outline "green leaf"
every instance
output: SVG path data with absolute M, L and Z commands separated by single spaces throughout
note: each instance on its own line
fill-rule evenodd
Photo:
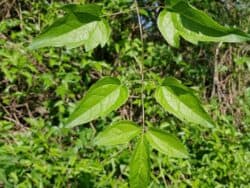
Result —
M 177 79 L 169 77 L 167 78 L 166 78 L 162 85 L 157 88 L 155 93 L 155 97 L 157 101 L 165 110 L 179 118 L 179 119 L 188 121 L 189 122 L 203 125 L 209 127 L 213 127 L 213 122 L 210 117 L 203 108 L 198 99 L 193 93 L 190 89 L 180 83 Z
M 100 44 L 103 47 L 107 41 L 110 35 L 110 29 L 106 21 L 100 19 L 101 7 L 94 5 L 76 5 L 70 4 L 63 7 L 66 12 L 65 16 L 57 20 L 49 27 L 38 36 L 32 43 L 29 47 L 31 49 L 35 49 L 50 46 L 58 47 L 65 46 L 68 48 L 72 48 L 77 47 L 84 44 L 86 51 L 88 51 L 96 47 Z
M 118 79 L 110 77 L 106 77 L 96 82 L 87 92 L 85 96 L 79 103 L 74 111 L 70 116 L 66 124 L 66 127 L 73 127 L 82 124 L 87 123 L 101 116 L 105 116 L 112 111 L 115 110 L 125 103 L 128 97 L 128 89 L 124 86 L 121 83 Z
M 161 130 L 153 128 L 149 128 L 148 132 L 146 133 L 146 137 L 152 147 L 161 152 L 171 157 L 182 158 L 186 158 L 188 157 L 188 153 L 186 149 L 182 143 L 175 137 Z
M 90 17 L 89 16 L 95 17 L 98 20 L 101 15 L 102 7 L 95 4 L 86 4 L 82 5 L 74 4 L 68 4 L 64 6 L 63 5 L 62 9 L 67 12 L 69 13 L 80 14 L 89 14 L 86 16 Z
M 174 15 L 174 14 L 169 12 L 165 10 L 163 10 L 159 15 L 157 20 L 157 24 L 160 31 L 163 36 L 168 43 L 172 46 L 178 48 L 180 43 L 180 37 L 177 30 L 176 30 L 175 26 L 173 22 L 172 15 Z
M 150 165 L 149 150 L 149 146 L 147 141 L 143 135 L 138 142 L 134 152 L 133 153 L 129 166 L 130 170 L 129 173 L 129 177 L 130 187 L 133 188 L 147 188 L 150 180 Z
M 136 124 L 131 121 L 120 121 L 113 124 L 106 129 L 97 136 L 95 140 L 95 144 L 100 145 L 112 146 L 113 145 L 126 144 L 133 138 L 138 135 L 141 131 L 141 130 Z
M 166 23 L 161 23 L 161 27 L 159 28 L 164 37 L 169 44 L 176 47 L 178 43 L 177 42 L 180 35 L 186 40 L 192 43 L 196 44 L 200 41 L 209 42 L 241 42 L 250 40 L 250 35 L 243 32 L 235 28 L 225 27 L 221 25 L 206 14 L 202 11 L 197 9 L 184 1 L 177 1 L 174 3 L 172 3 L 172 6 L 166 10 L 163 11 L 160 15 L 161 21 Z M 167 24 L 170 26 L 166 30 Z

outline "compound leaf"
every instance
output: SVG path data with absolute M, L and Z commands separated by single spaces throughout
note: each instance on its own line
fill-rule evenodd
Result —
M 150 180 L 150 165 L 149 150 L 149 146 L 147 141 L 143 135 L 138 142 L 136 147 L 133 153 L 130 163 L 129 168 L 130 168 L 129 175 L 129 179 L 130 187 L 133 188 L 147 188 Z
M 31 49 L 35 49 L 50 46 L 58 47 L 65 46 L 68 48 L 72 48 L 77 47 L 84 44 L 86 51 L 88 51 L 98 46 L 99 45 L 104 46 L 108 39 L 110 34 L 110 28 L 105 20 L 101 20 L 100 16 L 101 12 L 101 7 L 94 4 L 90 5 L 78 5 L 70 4 L 63 7 L 66 13 L 63 17 L 57 20 L 50 26 L 41 33 L 32 43 L 29 47 Z
M 213 127 L 213 122 L 210 117 L 203 108 L 198 99 L 193 93 L 190 89 L 180 83 L 177 79 L 169 77 L 167 78 L 166 78 L 162 85 L 157 88 L 155 93 L 155 97 L 157 101 L 165 110 L 174 115 L 178 118 L 182 120 L 185 120 L 189 122 L 203 125 L 209 127 Z
M 100 145 L 111 146 L 113 145 L 126 144 L 132 139 L 139 134 L 141 130 L 134 122 L 130 121 L 118 121 L 120 122 L 116 122 L 107 128 L 98 135 L 95 140 L 95 144 Z
M 73 112 L 68 119 L 66 123 L 66 127 L 73 127 L 82 124 L 87 123 L 101 116 L 105 116 L 112 111 L 115 110 L 125 103 L 128 97 L 128 89 L 124 86 L 121 83 L 117 78 L 107 77 L 105 77 L 95 83 L 87 92 L 85 96 L 79 103 L 76 108 Z

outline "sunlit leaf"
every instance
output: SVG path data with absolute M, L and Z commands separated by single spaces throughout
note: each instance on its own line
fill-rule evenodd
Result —
M 41 33 L 32 43 L 29 47 L 31 49 L 35 49 L 49 46 L 60 47 L 65 46 L 68 48 L 72 48 L 77 47 L 84 44 L 86 51 L 93 49 L 99 45 L 104 46 L 108 39 L 110 34 L 110 29 L 106 21 L 100 18 L 101 11 L 101 7 L 93 4 L 91 5 L 76 5 L 70 4 L 63 7 L 63 10 L 65 10 L 65 16 L 57 20 L 50 26 Z
M 189 122 L 203 125 L 209 127 L 213 127 L 213 122 L 210 117 L 203 108 L 198 99 L 193 93 L 190 89 L 180 83 L 177 79 L 168 77 L 170 78 L 166 78 L 162 85 L 158 87 L 155 93 L 155 97 L 157 101 L 165 110 L 179 118 L 179 119 L 188 121 Z
M 162 34 L 169 44 L 176 48 L 179 40 L 179 35 L 183 37 L 186 40 L 192 43 L 196 44 L 200 41 L 207 42 L 242 42 L 250 40 L 250 35 L 243 32 L 235 28 L 222 26 L 222 25 L 215 21 L 209 16 L 202 11 L 195 8 L 185 1 L 179 0 L 175 2 L 172 2 L 171 6 L 167 10 L 163 10 L 160 14 L 158 21 L 161 20 L 160 25 L 158 24 L 160 30 Z
M 161 152 L 171 157 L 181 158 L 185 158 L 188 157 L 188 153 L 186 149 L 182 143 L 175 137 L 170 134 L 163 131 L 159 129 L 151 128 L 150 128 L 146 134 L 146 137 L 152 147 Z
M 150 167 L 149 148 L 148 143 L 144 136 L 142 136 L 138 142 L 134 152 L 133 153 L 130 163 L 129 167 L 130 169 L 129 174 L 129 178 L 130 188 L 145 188 L 148 186 L 150 179 Z
M 134 123 L 130 121 L 120 121 L 113 124 L 107 128 L 103 131 L 96 137 L 95 142 L 98 145 L 106 145 L 106 146 L 122 144 L 126 144 L 133 138 L 138 135 L 141 131 L 141 129 Z
M 250 36 L 239 30 L 234 28 L 226 27 L 221 25 L 206 14 L 202 11 L 197 9 L 186 2 L 182 1 L 174 5 L 171 10 L 180 15 L 175 17 L 177 18 L 176 23 L 176 27 L 178 31 L 182 37 L 191 42 L 205 41 L 224 42 L 241 42 L 250 40 Z
M 158 17 L 157 22 L 158 27 L 161 33 L 165 39 L 171 46 L 176 47 L 178 48 L 179 46 L 180 41 L 180 37 L 177 30 L 176 30 L 175 26 L 173 22 L 172 15 L 175 13 L 171 13 L 165 10 L 161 12 Z
M 105 77 L 95 83 L 87 92 L 85 96 L 79 103 L 73 113 L 71 114 L 66 123 L 66 127 L 72 127 L 89 122 L 101 116 L 105 116 L 106 115 L 112 111 L 115 110 L 125 103 L 128 97 L 128 89 L 124 86 L 121 83 L 118 79 L 110 77 Z

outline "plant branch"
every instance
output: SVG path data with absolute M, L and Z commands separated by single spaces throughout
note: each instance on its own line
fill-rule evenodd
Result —
M 142 23 L 139 10 L 139 6 L 137 0 L 133 1 L 135 2 L 137 16 L 138 20 L 140 35 L 141 42 L 142 48 L 141 59 L 138 61 L 137 62 L 139 66 L 140 70 L 141 82 L 141 98 L 142 114 L 142 120 L 143 132 L 145 132 L 145 118 L 144 101 L 144 67 L 143 63 L 144 59 L 144 45 L 143 32 Z

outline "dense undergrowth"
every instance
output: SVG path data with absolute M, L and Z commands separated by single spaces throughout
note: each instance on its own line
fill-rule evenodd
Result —
M 94 136 L 106 126 L 117 119 L 131 119 L 140 122 L 140 100 L 138 96 L 140 91 L 137 82 L 127 84 L 130 89 L 134 91 L 129 100 L 117 113 L 111 113 L 107 118 L 103 118 L 83 126 L 72 129 L 63 128 L 62 124 L 74 107 L 75 102 L 81 98 L 89 86 L 102 76 L 109 75 L 117 76 L 123 81 L 140 79 L 134 58 L 141 52 L 137 20 L 134 12 L 126 12 L 130 8 L 131 1 L 100 1 L 104 7 L 112 28 L 112 37 L 106 46 L 86 53 L 82 47 L 70 50 L 54 48 L 46 48 L 35 51 L 30 51 L 26 48 L 33 37 L 39 33 L 40 29 L 52 23 L 53 19 L 60 15 L 57 8 L 61 5 L 70 1 L 30 1 L 24 0 L 1 3 L 0 44 L 0 187 L 119 187 L 128 187 L 128 164 L 132 149 L 125 150 L 125 146 L 110 148 L 97 148 L 93 143 Z M 150 126 L 160 127 L 178 136 L 187 147 L 190 154 L 190 159 L 174 159 L 161 155 L 157 158 L 155 152 L 150 156 L 152 163 L 151 169 L 152 173 L 150 187 L 212 187 L 250 187 L 250 181 L 250 92 L 249 85 L 250 53 L 248 44 L 234 45 L 202 44 L 195 46 L 183 41 L 180 49 L 176 50 L 166 45 L 155 26 L 155 20 L 159 9 L 146 9 L 141 12 L 144 16 L 145 46 L 146 93 L 150 94 L 155 83 L 151 80 L 161 80 L 166 76 L 175 76 L 194 89 L 199 97 L 203 99 L 206 108 L 217 123 L 213 129 L 181 122 L 161 109 L 150 96 L 146 98 L 145 105 L 146 123 Z M 198 7 L 207 11 L 220 22 L 230 25 L 236 25 L 249 32 L 249 4 L 243 1 L 236 3 L 229 1 L 225 3 L 218 1 L 204 1 L 192 0 Z M 145 1 L 145 7 L 153 3 L 157 6 L 163 3 L 159 1 Z M 110 14 L 124 10 L 126 14 Z M 158 124 L 159 120 L 166 123 Z

